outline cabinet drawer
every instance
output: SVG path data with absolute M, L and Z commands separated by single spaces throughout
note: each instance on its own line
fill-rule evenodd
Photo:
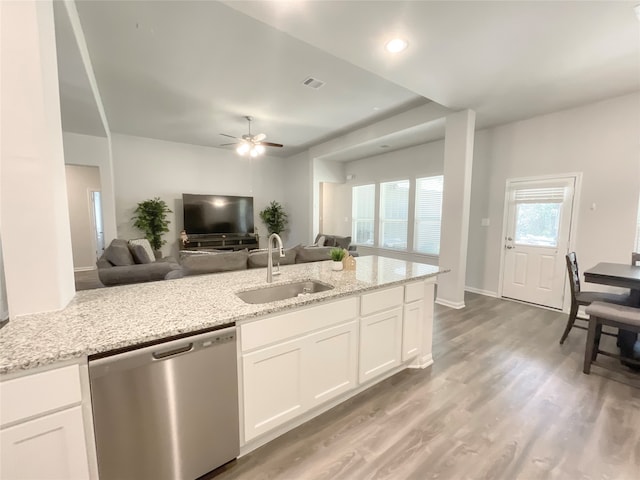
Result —
M 420 300 L 422 300 L 424 296 L 424 288 L 425 290 L 424 282 L 420 281 L 421 282 L 416 282 L 409 284 L 405 285 L 405 297 L 404 299 L 405 303 L 408 303 Z
M 81 402 L 81 394 L 79 370 L 79 365 L 71 365 L 66 367 L 35 374 L 29 375 L 0 383 L 0 425 L 4 425 L 70 405 Z
M 404 291 L 404 286 L 399 286 L 362 295 L 361 306 L 361 315 L 367 315 L 399 306 L 403 303 Z
M 354 297 L 299 310 L 268 318 L 262 319 L 249 323 L 240 325 L 241 348 L 243 352 L 271 344 L 285 339 L 299 336 L 329 326 L 356 318 L 357 314 L 358 299 Z

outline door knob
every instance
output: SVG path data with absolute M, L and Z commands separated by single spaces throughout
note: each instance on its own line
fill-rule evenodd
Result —
M 506 245 L 505 248 L 509 249 L 513 249 L 514 247 L 510 245 Z

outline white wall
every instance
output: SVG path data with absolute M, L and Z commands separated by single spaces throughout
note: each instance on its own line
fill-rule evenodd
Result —
M 9 312 L 12 317 L 37 312 L 57 310 L 65 307 L 75 293 L 64 166 L 52 3 L 48 2 L 24 1 L 20 2 L 0 2 L 0 69 L 2 92 L 0 135 L 2 139 L 0 154 L 2 166 L 2 197 L 0 203 L 2 222 L 4 265 Z
M 66 169 L 67 191 L 69 211 L 74 270 L 83 270 L 96 268 L 96 257 L 95 232 L 90 191 L 100 191 L 100 176 L 98 167 L 87 166 L 67 165 Z
M 117 134 L 112 134 L 112 146 L 118 239 L 142 238 L 143 233 L 133 227 L 132 217 L 138 202 L 157 197 L 165 201 L 173 212 L 168 215 L 170 231 L 162 237 L 168 243 L 162 247 L 163 255 L 178 255 L 178 236 L 183 227 L 182 193 L 254 196 L 254 220 L 259 232 L 261 244 L 266 245 L 266 228 L 257 214 L 273 200 L 284 204 L 287 185 L 285 174 L 285 159 L 265 156 L 254 159 L 241 157 L 233 151 Z
M 80 134 L 68 132 L 63 132 L 63 137 L 65 164 L 70 165 L 97 166 L 99 170 L 100 180 L 100 189 L 102 198 L 103 222 L 105 241 L 106 246 L 112 239 L 117 238 L 114 183 L 113 185 L 113 168 L 111 159 L 110 142 L 108 138 Z
M 311 163 L 307 151 L 284 160 L 285 172 L 283 176 L 285 181 L 284 188 L 285 202 L 283 206 L 288 215 L 288 229 L 285 243 L 289 246 L 300 244 L 309 245 L 312 241 L 312 178 L 312 170 Z
M 579 172 L 583 173 L 582 191 L 577 213 L 578 223 L 574 238 L 580 267 L 583 271 L 599 262 L 606 261 L 628 263 L 634 246 L 636 217 L 640 187 L 640 92 L 493 128 L 477 132 L 473 176 L 470 239 L 467 272 L 467 286 L 488 292 L 497 292 L 502 248 L 502 225 L 506 179 L 513 178 Z M 480 227 L 481 218 L 490 218 L 490 227 Z M 589 289 L 597 289 L 596 285 L 589 285 Z
M 326 182 L 337 183 L 341 184 L 345 182 L 345 172 L 343 163 L 333 161 L 321 158 L 313 158 L 312 199 L 313 208 L 311 237 L 315 240 L 315 236 L 320 232 L 322 201 L 321 194 L 321 185 Z

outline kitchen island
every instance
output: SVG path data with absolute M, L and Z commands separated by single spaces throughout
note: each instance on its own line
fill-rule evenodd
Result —
M 356 270 L 333 272 L 330 261 L 284 266 L 275 282 L 282 283 L 313 279 L 334 286 L 330 290 L 263 304 L 248 304 L 236 296 L 237 292 L 266 286 L 266 270 L 248 270 L 79 292 L 63 311 L 24 316 L 14 319 L 0 331 L 0 383 L 2 399 L 2 443 L 7 455 L 17 428 L 75 409 L 76 439 L 68 443 L 68 455 L 77 458 L 77 448 L 83 435 L 88 453 L 85 458 L 87 477 L 96 477 L 91 422 L 91 402 L 87 379 L 87 357 L 237 324 L 239 329 L 238 357 L 242 443 L 244 452 L 251 450 L 403 368 L 428 366 L 431 362 L 431 333 L 435 276 L 445 272 L 434 266 L 374 256 L 357 258 Z M 265 400 L 263 387 L 270 374 L 275 381 L 290 379 L 291 383 L 272 389 L 277 395 Z M 287 352 L 293 352 L 300 365 L 281 363 Z M 9 410 L 14 403 L 20 403 L 21 395 L 30 397 L 17 413 Z M 298 378 L 293 379 L 288 373 L 298 371 Z M 299 399 L 286 396 L 299 391 Z M 269 363 L 269 358 L 278 358 L 280 363 Z M 291 370 L 278 371 L 283 365 Z

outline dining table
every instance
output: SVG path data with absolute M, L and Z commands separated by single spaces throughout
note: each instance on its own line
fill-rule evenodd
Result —
M 584 272 L 585 282 L 594 283 L 618 287 L 628 288 L 632 290 L 640 291 L 640 266 L 628 264 L 612 263 L 602 262 L 589 269 Z
M 633 306 L 640 307 L 640 266 L 628 264 L 602 262 L 583 272 L 586 282 L 630 289 L 630 301 Z M 618 345 L 621 349 L 621 353 L 634 351 L 634 346 L 638 340 L 638 336 L 636 333 L 620 329 L 618 336 Z

